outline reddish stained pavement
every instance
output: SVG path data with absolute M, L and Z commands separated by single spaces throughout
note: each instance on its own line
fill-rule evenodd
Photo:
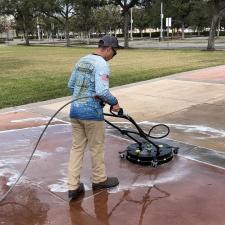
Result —
M 71 143 L 71 125 L 62 121 L 56 121 L 47 130 L 28 169 L 19 183 L 4 201 L 0 203 L 0 224 L 13 225 L 37 225 L 60 225 L 64 224 L 69 225 L 115 225 L 119 224 L 128 225 L 134 224 L 145 225 L 177 225 L 225 225 L 225 198 L 224 189 L 225 183 L 224 154 L 206 149 L 201 148 L 201 142 L 196 141 L 197 146 L 169 140 L 174 146 L 179 146 L 182 151 L 169 163 L 155 168 L 139 166 L 119 158 L 118 152 L 125 149 L 130 142 L 111 130 L 107 129 L 106 144 L 106 160 L 108 175 L 117 175 L 120 181 L 119 187 L 113 189 L 96 192 L 91 191 L 90 171 L 91 167 L 90 156 L 87 149 L 85 156 L 85 163 L 83 167 L 81 179 L 85 185 L 86 191 L 85 195 L 70 203 L 67 197 L 66 187 L 67 165 Z M 47 120 L 46 116 L 27 110 L 0 114 L 0 198 L 15 180 L 24 167 Z M 163 121 L 177 122 L 196 120 L 204 122 L 201 116 L 194 118 L 194 113 L 198 114 L 201 110 L 196 109 L 193 113 L 178 111 L 169 115 L 165 115 L 159 118 Z M 196 158 L 188 152 L 202 152 L 206 151 L 204 156 L 200 155 Z M 213 124 L 219 128 L 220 122 L 214 118 Z M 185 141 L 191 140 L 195 134 L 188 134 L 190 139 Z M 177 139 L 185 137 L 177 133 Z M 214 138 L 209 141 L 213 146 Z M 196 75 L 193 79 L 199 79 Z M 216 160 L 220 162 L 219 167 Z
M 51 117 L 43 117 L 43 116 L 36 113 L 28 112 L 27 112 L 23 110 L 17 110 L 19 111 L 14 111 L 10 113 L 6 113 L 0 114 L 0 131 L 3 131 L 15 129 L 19 129 L 33 127 L 40 126 L 47 123 L 50 118 Z M 64 123 L 64 122 L 57 120 L 53 120 L 51 124 L 57 124 Z
M 185 73 L 181 76 L 179 76 L 181 80 L 199 81 L 207 82 L 212 83 L 225 84 L 224 68 L 223 66 L 219 67 L 221 66 L 217 67 L 207 68 L 208 72 L 206 74 L 205 70 L 200 70 L 192 71 L 191 75 L 190 72 Z M 179 79 L 177 76 L 176 79 Z M 213 77 L 212 75 L 213 73 Z
M 38 224 L 53 224 L 57 225 L 66 224 L 88 225 L 101 224 L 152 224 L 156 225 L 169 224 L 207 224 L 225 224 L 224 219 L 225 198 L 224 194 L 225 178 L 225 170 L 193 161 L 180 156 L 175 157 L 173 161 L 157 168 L 145 167 L 133 164 L 118 157 L 118 151 L 124 150 L 130 142 L 114 135 L 109 130 L 106 140 L 106 159 L 108 175 L 118 175 L 120 182 L 120 187 L 106 191 L 92 192 L 90 180 L 90 159 L 88 151 L 85 156 L 85 165 L 82 172 L 82 179 L 87 190 L 85 196 L 75 201 L 69 203 L 64 180 L 66 176 L 68 155 L 71 144 L 71 130 L 69 124 L 57 124 L 51 126 L 38 149 L 39 154 L 35 155 L 24 177 L 19 184 L 1 204 L 0 217 L 1 224 L 21 224 L 25 225 Z M 1 153 L 1 168 L 6 170 L 6 174 L 1 177 L 1 193 L 8 189 L 7 183 L 15 171 L 21 171 L 43 127 L 33 127 L 28 129 L 23 129 L 16 131 L 0 133 Z M 51 185 L 60 185 L 63 192 L 51 191 Z M 4 159 L 10 162 L 3 165 Z

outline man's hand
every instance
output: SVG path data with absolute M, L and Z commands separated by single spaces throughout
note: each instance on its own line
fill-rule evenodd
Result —
M 113 112 L 119 112 L 119 111 L 121 107 L 120 108 L 119 104 L 115 104 L 117 105 L 113 105 L 111 109 Z

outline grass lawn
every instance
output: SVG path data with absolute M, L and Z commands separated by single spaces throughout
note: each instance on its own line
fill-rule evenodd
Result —
M 75 61 L 86 54 L 94 52 L 94 49 L 86 48 L 47 47 L 32 47 L 16 46 L 0 47 L 0 108 L 2 108 L 61 97 L 69 95 L 67 88 L 67 82 L 74 65 Z M 225 62 L 225 51 L 210 52 L 195 50 L 169 50 L 131 49 L 129 50 L 119 50 L 118 55 L 110 62 L 111 68 L 111 72 L 110 87 L 116 86 L 173 74 L 179 72 L 224 64 Z

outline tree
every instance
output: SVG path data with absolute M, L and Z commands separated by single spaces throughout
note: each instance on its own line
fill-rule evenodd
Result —
M 182 29 L 182 38 L 184 38 L 184 31 L 185 27 L 188 27 L 188 19 L 191 12 L 192 1 L 190 0 L 167 0 L 166 2 L 165 0 L 166 6 L 166 15 L 168 15 L 168 17 L 172 17 L 173 25 L 174 26 L 175 26 Z
M 34 24 L 34 19 L 36 18 L 37 14 L 36 8 L 35 5 L 35 0 L 0 0 L 0 12 L 5 15 L 10 15 L 14 16 L 16 22 L 21 28 L 24 34 L 26 45 L 29 45 L 29 34 L 33 28 Z
M 215 40 L 216 30 L 218 23 L 219 19 L 223 17 L 225 13 L 225 1 L 223 0 L 210 0 L 209 2 L 208 0 L 208 5 L 212 13 L 211 14 L 211 25 L 208 41 L 207 51 L 208 50 L 210 51 L 215 50 Z
M 8 22 L 6 16 L 0 16 L 0 33 L 5 32 L 6 31 L 6 27 Z
M 72 18 L 76 15 L 76 0 L 36 0 L 39 10 L 40 13 L 52 18 L 53 18 L 59 22 L 63 27 L 65 31 L 65 34 L 67 43 L 67 47 L 70 46 L 69 31 L 69 23 Z
M 194 0 L 192 5 L 192 9 L 189 15 L 188 22 L 191 27 L 196 30 L 197 28 L 198 34 L 199 36 L 200 34 L 200 32 L 204 30 L 204 28 L 208 27 L 209 22 L 208 13 L 209 15 L 207 4 L 205 1 L 199 0 Z
M 47 38 L 54 38 L 54 37 L 56 34 L 58 30 L 63 30 L 62 24 L 57 21 L 54 19 L 45 15 L 40 15 L 38 18 L 37 22 L 37 26 L 39 26 L 43 29 L 45 34 L 46 34 Z
M 160 26 L 160 16 L 161 4 L 161 0 L 152 0 L 151 4 L 149 4 L 147 8 L 146 8 L 149 19 L 150 25 L 150 27 L 155 28 L 161 27 Z
M 112 34 L 114 32 L 116 36 L 116 29 L 120 29 L 121 27 L 122 19 L 120 11 L 120 8 L 117 6 L 113 5 L 109 4 L 111 5 L 106 5 L 102 7 L 100 7 L 94 10 L 94 20 L 93 25 L 96 32 L 101 33 L 108 33 Z
M 79 7 L 77 14 L 71 22 L 72 26 L 72 30 L 75 31 L 84 33 L 84 37 L 87 38 L 87 44 L 89 44 L 89 42 L 90 32 L 93 27 L 93 12 L 92 8 L 87 5 L 83 4 L 80 4 Z
M 40 12 L 59 21 L 63 26 L 65 30 L 65 34 L 67 42 L 67 46 L 70 46 L 70 41 L 69 36 L 70 26 L 72 19 L 79 16 L 81 21 L 82 19 L 85 25 L 83 28 L 87 31 L 89 30 L 91 18 L 91 8 L 100 5 L 103 0 L 36 0 L 39 2 L 40 8 Z
M 124 18 L 124 47 L 127 48 L 129 47 L 128 40 L 128 36 L 129 18 L 129 10 L 136 5 L 140 6 L 141 5 L 145 5 L 152 1 L 150 0 L 111 0 L 108 2 L 120 6 L 122 10 L 122 14 Z
M 149 13 L 148 13 L 149 11 L 145 8 L 134 8 L 133 13 L 134 27 L 135 27 L 139 29 L 141 33 L 141 37 L 143 37 L 143 30 L 149 27 L 151 19 L 151 17 L 149 17 Z
M 73 26 L 76 30 L 81 31 L 83 32 L 83 30 L 86 38 L 87 36 L 87 43 L 89 43 L 89 39 L 91 31 L 94 32 L 94 29 L 96 25 L 96 10 L 97 10 L 106 4 L 103 1 L 99 0 L 77 0 L 77 16 L 76 16 L 74 21 L 73 22 Z

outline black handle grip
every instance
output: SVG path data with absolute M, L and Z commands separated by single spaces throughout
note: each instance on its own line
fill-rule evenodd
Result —
M 123 116 L 123 108 L 120 108 L 117 114 L 119 116 Z M 112 111 L 113 107 L 113 106 L 110 107 L 110 111 L 113 115 L 117 115 Z
M 120 108 L 119 112 L 118 113 L 119 116 L 123 116 L 123 108 Z

